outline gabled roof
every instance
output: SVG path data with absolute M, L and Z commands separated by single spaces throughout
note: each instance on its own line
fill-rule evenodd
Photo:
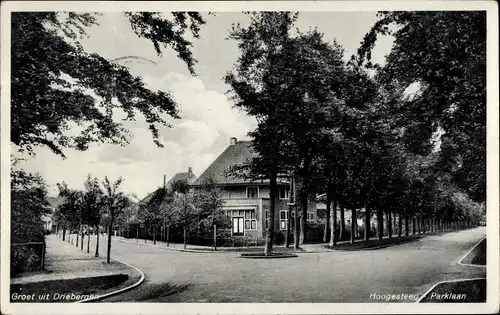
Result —
M 200 185 L 207 180 L 212 180 L 216 184 L 228 185 L 241 184 L 246 184 L 250 183 L 255 184 L 268 184 L 269 180 L 262 180 L 252 181 L 239 176 L 229 176 L 228 171 L 235 165 L 248 163 L 256 154 L 252 148 L 251 141 L 238 141 L 234 140 L 215 160 L 200 176 L 192 185 Z
M 191 184 L 196 180 L 196 176 L 192 173 L 186 172 L 181 172 L 183 173 L 179 173 L 175 174 L 169 181 L 168 180 L 167 187 L 170 187 L 174 182 L 179 181 L 185 181 L 189 184 Z
M 176 174 L 166 183 L 166 187 L 169 188 L 174 182 L 181 181 L 186 181 L 189 185 L 193 184 L 196 179 L 196 175 L 192 172 L 191 167 L 190 167 L 187 172 L 181 172 Z M 154 191 L 153 191 L 140 201 L 140 203 L 146 203 L 152 198 Z

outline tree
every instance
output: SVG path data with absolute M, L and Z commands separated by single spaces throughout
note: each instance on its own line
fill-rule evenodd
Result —
M 278 176 L 282 176 L 288 172 L 283 167 L 290 167 L 290 163 L 282 163 L 286 155 L 284 148 L 287 137 L 281 128 L 276 128 L 280 123 L 282 112 L 276 105 L 282 100 L 285 92 L 285 86 L 279 88 L 272 82 L 273 64 L 289 37 L 289 33 L 298 15 L 287 12 L 250 12 L 250 25 L 245 29 L 239 25 L 233 25 L 229 38 L 237 41 L 241 54 L 237 61 L 234 71 L 228 72 L 224 79 L 226 83 L 230 85 L 235 105 L 257 119 L 258 123 L 256 130 L 249 135 L 253 138 L 252 145 L 253 149 L 259 154 L 239 169 L 247 178 L 268 180 L 270 184 L 269 224 L 266 232 L 265 255 L 271 255 L 274 235 L 274 223 Z
M 156 245 L 156 236 L 157 228 L 163 224 L 164 220 L 164 214 L 162 211 L 162 207 L 169 193 L 167 187 L 160 187 L 155 191 L 150 199 L 146 203 L 139 206 L 138 219 L 147 227 L 152 227 L 153 231 L 153 241 Z
M 82 202 L 83 221 L 88 227 L 87 232 L 88 236 L 87 243 L 87 253 L 89 253 L 90 239 L 90 233 L 89 228 L 92 227 L 96 233 L 96 240 L 95 257 L 99 257 L 99 225 L 100 223 L 103 205 L 103 192 L 100 186 L 99 180 L 95 177 L 93 179 L 89 173 L 84 184 L 85 189 L 83 193 Z
M 171 216 L 176 225 L 183 229 L 184 239 L 183 237 L 184 248 L 186 248 L 187 244 L 188 231 L 191 226 L 195 222 L 200 218 L 199 213 L 199 208 L 196 207 L 197 201 L 197 197 L 194 192 L 190 190 L 189 186 L 187 182 L 183 180 L 172 183 L 171 189 L 175 193 L 174 197 L 172 201 L 171 209 L 172 213 Z
M 99 23 L 94 13 L 58 12 L 13 12 L 12 17 L 12 37 L 19 39 L 12 43 L 11 88 L 11 141 L 23 150 L 33 153 L 34 147 L 45 146 L 51 149 L 54 153 L 64 156 L 63 148 L 73 148 L 85 151 L 91 143 L 106 141 L 115 144 L 126 144 L 130 139 L 122 124 L 113 120 L 113 113 L 117 108 L 127 113 L 127 120 L 133 120 L 138 112 L 145 117 L 150 129 L 155 143 L 160 146 L 157 124 L 169 126 L 163 114 L 179 119 L 176 103 L 168 93 L 161 91 L 154 92 L 147 88 L 141 78 L 132 76 L 127 68 L 114 63 L 99 55 L 85 52 L 79 42 L 79 38 L 86 35 L 85 28 Z M 124 12 L 137 36 L 148 39 L 152 42 L 157 53 L 161 55 L 163 49 L 169 47 L 177 52 L 179 58 L 185 62 L 190 72 L 194 74 L 194 65 L 196 61 L 191 52 L 192 43 L 185 38 L 186 30 L 198 39 L 200 26 L 206 23 L 198 12 L 172 12 L 170 18 L 159 12 Z M 73 125 L 79 126 L 81 132 L 71 135 L 66 132 Z M 94 92 L 99 98 L 97 101 L 85 90 Z M 66 81 L 65 76 L 72 78 Z
M 201 230 L 205 227 L 213 226 L 214 250 L 217 250 L 217 227 L 222 228 L 226 228 L 231 226 L 230 219 L 225 214 L 224 209 L 223 211 L 224 200 L 222 196 L 223 192 L 221 188 L 216 185 L 213 180 L 209 179 L 202 183 L 201 187 L 195 190 L 197 197 L 198 206 L 200 209 L 200 216 L 202 219 L 197 223 Z
M 57 184 L 59 192 L 59 197 L 63 197 L 64 201 L 59 207 L 59 211 L 61 215 L 64 219 L 70 232 L 71 237 L 71 230 L 77 230 L 77 237 L 81 231 L 82 217 L 82 199 L 83 195 L 81 191 L 69 188 L 65 182 Z M 78 247 L 78 237 L 76 243 L 76 247 Z
M 109 222 L 107 231 L 108 235 L 107 258 L 107 263 L 110 263 L 111 248 L 111 244 L 113 229 L 113 225 L 115 218 L 131 205 L 131 201 L 123 192 L 119 191 L 120 186 L 123 182 L 123 178 L 119 178 L 112 184 L 106 175 L 106 177 L 102 183 L 103 189 L 102 203 L 106 212 L 109 217 Z
M 442 133 L 439 153 L 441 162 L 449 165 L 446 169 L 456 184 L 463 189 L 475 200 L 484 202 L 486 194 L 486 13 L 481 11 L 454 11 L 424 12 L 394 11 L 379 13 L 379 19 L 365 37 L 358 54 L 358 61 L 378 69 L 383 83 L 396 82 L 405 88 L 412 85 L 418 87 L 417 93 L 400 104 L 399 125 L 403 127 L 405 145 L 412 152 L 427 156 L 433 149 L 433 140 L 438 132 Z M 379 35 L 392 35 L 396 39 L 384 67 L 371 64 L 371 52 Z

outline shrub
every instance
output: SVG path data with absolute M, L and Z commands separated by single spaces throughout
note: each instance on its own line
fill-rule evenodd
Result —
M 276 245 L 283 245 L 285 241 L 285 234 L 280 230 L 276 230 L 274 234 L 274 238 L 273 243 Z
M 36 175 L 28 174 L 23 171 L 12 171 L 11 176 L 12 185 L 11 188 L 11 244 L 19 244 L 31 242 L 45 242 L 45 230 L 42 218 L 48 211 L 48 203 L 46 199 L 46 186 L 40 176 Z M 30 246 L 11 246 L 11 276 L 15 275 L 21 272 L 39 270 L 42 256 L 42 244 Z
M 324 231 L 324 224 L 323 224 L 319 222 L 308 222 L 308 225 L 305 237 L 308 242 L 313 242 L 311 243 L 317 242 L 321 242 L 323 241 Z

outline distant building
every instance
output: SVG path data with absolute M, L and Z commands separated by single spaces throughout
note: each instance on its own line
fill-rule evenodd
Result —
M 47 197 L 47 201 L 49 202 L 49 213 L 41 217 L 44 223 L 44 229 L 47 231 L 52 231 L 53 229 L 53 220 L 52 218 L 54 213 L 58 206 L 62 204 L 64 201 L 62 198 L 58 197 Z
M 168 188 L 172 186 L 172 184 L 178 181 L 186 181 L 189 185 L 193 184 L 196 180 L 197 179 L 196 175 L 192 172 L 192 167 L 188 167 L 188 171 L 186 172 L 181 172 L 176 174 L 167 182 L 165 182 L 166 187 Z M 140 203 L 146 203 L 150 200 L 153 195 L 154 191 L 153 191 L 140 201 Z

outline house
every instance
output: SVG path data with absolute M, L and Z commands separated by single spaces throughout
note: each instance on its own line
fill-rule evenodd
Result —
M 229 145 L 200 176 L 192 185 L 199 186 L 208 180 L 222 188 L 225 203 L 223 208 L 227 216 L 231 218 L 232 225 L 231 232 L 232 236 L 259 237 L 264 237 L 267 226 L 269 224 L 270 190 L 269 180 L 249 180 L 242 177 L 228 174 L 232 166 L 249 162 L 257 154 L 252 148 L 251 141 L 237 141 L 237 138 L 231 137 Z M 275 230 L 287 231 L 287 220 L 290 185 L 288 181 L 280 180 L 278 183 L 278 193 L 275 210 Z M 315 202 L 309 205 L 308 218 L 309 222 L 317 219 Z M 293 215 L 292 217 L 292 228 L 293 226 Z
M 196 180 L 196 175 L 192 172 L 192 167 L 188 167 L 188 171 L 186 172 L 182 172 L 175 174 L 167 183 L 164 175 L 164 184 L 167 188 L 171 187 L 174 182 L 181 181 L 186 181 L 189 185 L 193 184 Z M 145 198 L 140 201 L 140 203 L 146 203 L 150 200 L 153 195 L 154 192 L 149 193 Z
M 49 211 L 48 213 L 43 215 L 42 218 L 43 223 L 44 221 L 44 227 L 45 231 L 52 231 L 53 229 L 53 220 L 52 218 L 54 213 L 58 206 L 62 204 L 64 202 L 63 198 L 57 197 L 47 197 L 47 202 L 48 200 L 49 205 L 48 207 Z

